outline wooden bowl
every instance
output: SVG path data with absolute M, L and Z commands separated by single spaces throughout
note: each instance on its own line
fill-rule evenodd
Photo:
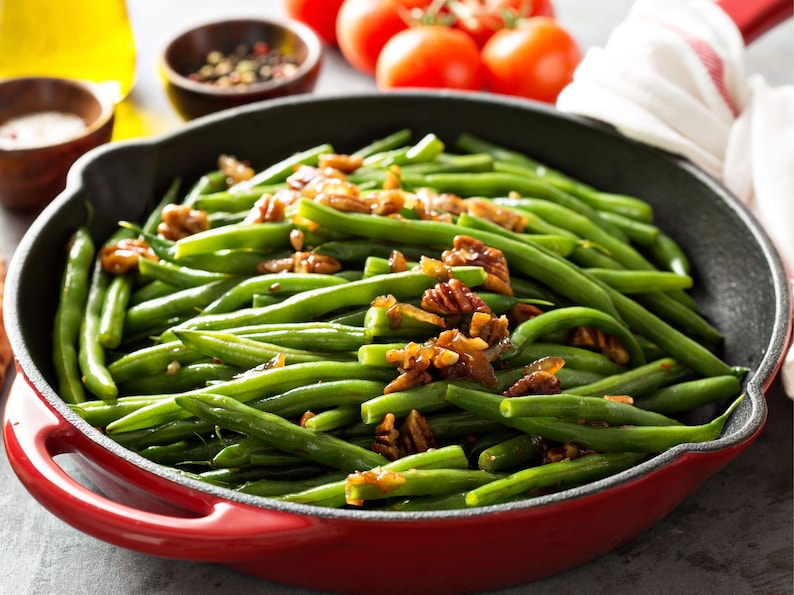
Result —
M 221 110 L 277 97 L 311 92 L 315 85 L 321 66 L 323 54 L 322 42 L 312 30 L 297 21 L 244 18 L 212 22 L 190 29 L 180 34 L 167 44 L 161 55 L 161 74 L 170 100 L 182 117 L 188 120 Z M 250 47 L 259 42 L 265 42 L 272 51 L 291 56 L 297 65 L 294 71 L 289 77 L 271 79 L 267 81 L 229 86 L 220 86 L 195 80 L 190 76 L 204 65 L 210 52 L 215 51 L 230 55 L 241 45 Z
M 65 188 L 67 173 L 76 159 L 88 151 L 110 140 L 114 123 L 114 103 L 98 86 L 67 79 L 40 77 L 8 79 L 0 84 L 0 126 L 24 117 L 47 112 L 77 115 L 86 126 L 75 135 L 69 135 L 65 138 L 42 136 L 35 145 L 6 143 L 0 144 L 0 205 L 12 210 L 39 210 Z

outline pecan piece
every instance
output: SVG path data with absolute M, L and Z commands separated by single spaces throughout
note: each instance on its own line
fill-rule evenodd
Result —
M 319 167 L 324 170 L 330 168 L 340 171 L 347 174 L 353 172 L 362 166 L 364 159 L 362 156 L 343 154 L 328 153 L 319 155 L 318 160 Z
M 218 168 L 225 177 L 229 186 L 252 178 L 255 173 L 248 163 L 237 159 L 236 157 L 228 155 L 220 155 L 218 159 Z
M 443 262 L 449 266 L 459 266 L 463 265 L 480 266 L 486 271 L 487 276 L 482 288 L 506 295 L 513 295 L 507 261 L 502 252 L 495 248 L 487 247 L 481 240 L 464 235 L 454 237 L 453 244 L 453 249 L 445 251 L 442 255 Z
M 467 201 L 469 214 L 494 223 L 510 231 L 521 233 L 525 230 L 527 223 L 527 218 L 514 211 L 503 208 L 489 201 L 473 199 Z
M 564 359 L 554 356 L 547 356 L 525 366 L 523 370 L 524 376 L 503 392 L 503 396 L 512 397 L 532 395 L 544 395 L 559 394 L 561 390 L 561 383 L 559 378 L 555 376 L 556 372 L 564 366 Z
M 399 189 L 392 189 L 388 190 L 382 190 L 368 194 L 364 197 L 363 202 L 369 207 L 369 211 L 373 214 L 383 216 L 387 216 L 397 214 L 405 207 L 406 201 L 406 197 L 405 192 Z
M 210 226 L 208 217 L 206 212 L 192 208 L 186 205 L 181 205 L 171 204 L 164 207 L 161 215 L 162 221 L 158 226 L 157 230 L 159 234 L 167 239 L 175 241 L 184 237 L 209 229 Z
M 282 272 L 332 274 L 341 270 L 342 266 L 340 262 L 331 256 L 319 254 L 313 252 L 295 251 L 292 256 L 264 261 L 259 263 L 256 268 L 257 272 L 261 274 Z
M 271 194 L 265 194 L 257 200 L 245 218 L 243 222 L 248 224 L 270 222 L 276 222 L 284 220 L 287 205 L 279 198 Z
M 121 275 L 131 270 L 136 269 L 140 258 L 146 258 L 153 261 L 160 260 L 146 241 L 136 238 L 122 239 L 115 243 L 104 246 L 100 249 L 99 256 L 101 265 L 104 271 L 117 275 Z
M 460 279 L 452 278 L 447 281 L 439 283 L 424 292 L 421 301 L 421 308 L 443 315 L 479 312 L 490 312 L 490 308 L 479 295 L 472 291 Z
M 569 334 L 569 341 L 570 345 L 598 351 L 619 365 L 626 365 L 630 360 L 630 355 L 626 349 L 617 338 L 597 328 L 580 326 L 572 329 Z
M 380 424 L 376 427 L 371 450 L 381 455 L 390 460 L 395 460 L 401 456 L 401 451 L 399 442 L 400 434 L 399 430 L 395 426 L 395 416 L 391 413 L 386 413 Z
M 427 419 L 418 411 L 414 409 L 409 412 L 401 425 L 400 430 L 400 442 L 402 450 L 402 455 L 413 454 L 426 451 L 437 447 L 437 442 L 431 425 Z

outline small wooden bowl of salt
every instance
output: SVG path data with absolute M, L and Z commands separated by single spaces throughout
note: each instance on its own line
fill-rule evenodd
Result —
M 40 210 L 64 189 L 68 172 L 72 165 L 81 155 L 111 139 L 114 122 L 114 102 L 101 88 L 90 83 L 58 78 L 31 77 L 6 80 L 0 83 L 0 205 L 10 210 Z

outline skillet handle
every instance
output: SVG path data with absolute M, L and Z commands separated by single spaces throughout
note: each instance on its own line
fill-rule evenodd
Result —
M 725 11 L 738 27 L 743 37 L 745 44 L 748 45 L 768 31 L 789 18 L 794 14 L 794 3 L 790 0 L 717 0 L 717 4 Z
M 84 533 L 118 546 L 153 555 L 184 560 L 229 563 L 259 557 L 276 550 L 285 551 L 307 542 L 318 543 L 334 534 L 316 517 L 262 508 L 236 502 L 166 479 L 139 467 L 99 446 L 48 406 L 19 373 L 10 388 L 3 420 L 3 439 L 11 466 L 28 491 L 49 511 Z M 130 494 L 147 494 L 152 502 L 156 496 L 168 503 L 168 513 L 151 512 L 112 500 L 86 487 L 74 479 L 59 466 L 53 457 L 66 453 L 78 454 L 95 469 L 126 483 Z

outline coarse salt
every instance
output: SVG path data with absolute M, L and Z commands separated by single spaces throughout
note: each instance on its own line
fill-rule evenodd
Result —
M 52 111 L 43 111 L 9 119 L 0 125 L 0 149 L 10 150 L 40 147 L 64 142 L 83 134 L 87 127 L 83 119 L 74 114 Z

